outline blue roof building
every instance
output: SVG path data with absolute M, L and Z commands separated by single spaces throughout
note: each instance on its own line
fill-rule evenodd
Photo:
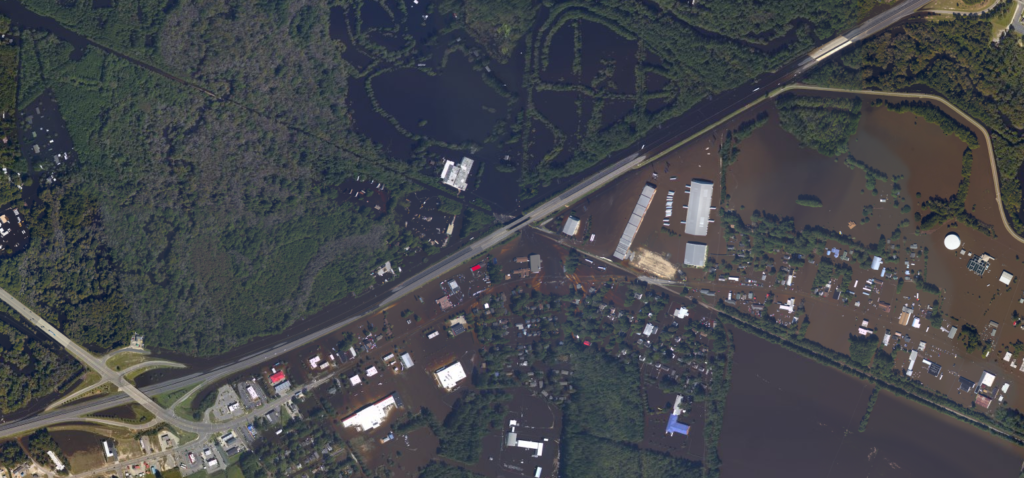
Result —
M 683 435 L 688 435 L 689 425 L 683 424 L 678 421 L 680 417 L 679 415 L 670 415 L 665 432 L 672 437 L 675 433 L 679 433 Z

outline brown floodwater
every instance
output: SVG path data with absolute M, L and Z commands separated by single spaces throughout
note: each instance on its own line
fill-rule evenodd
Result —
M 753 476 L 776 477 L 806 476 L 825 477 L 900 476 L 1013 476 L 1021 470 L 1024 449 L 947 416 L 884 393 L 879 396 L 865 434 L 857 431 L 871 392 L 871 385 L 740 331 L 734 329 L 736 350 L 720 446 L 723 476 Z

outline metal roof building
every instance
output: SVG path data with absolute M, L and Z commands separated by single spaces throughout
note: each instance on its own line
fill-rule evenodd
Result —
M 707 249 L 707 245 L 702 243 L 688 242 L 685 247 L 684 265 L 694 267 L 702 268 L 706 266 Z
M 377 402 L 367 406 L 343 420 L 343 427 L 351 427 L 359 431 L 371 430 L 380 426 L 386 418 L 389 412 L 399 406 L 395 399 L 396 396 L 392 394 Z
M 713 197 L 713 182 L 700 179 L 695 179 L 691 181 L 688 193 L 690 195 L 687 208 L 687 217 L 685 223 L 685 233 L 700 236 L 706 236 L 709 222 L 710 222 L 709 216 Z
M 569 236 L 575 236 L 577 233 L 579 228 L 580 220 L 574 216 L 570 216 L 566 222 L 563 228 L 562 233 Z
M 453 161 L 446 160 L 441 174 L 442 182 L 447 185 L 455 188 L 461 192 L 466 190 L 468 177 L 472 168 L 474 161 L 468 157 L 464 157 L 460 164 L 456 165 Z
M 450 365 L 440 369 L 435 372 L 435 376 L 438 382 L 445 390 L 450 391 L 456 387 L 458 382 L 466 378 L 467 376 L 460 362 L 456 361 Z
M 625 259 L 629 254 L 629 249 L 632 243 L 654 195 L 655 191 L 655 187 L 650 184 L 646 184 L 630 217 L 614 253 L 613 257 L 620 260 Z
M 541 257 L 537 254 L 531 254 L 529 257 L 530 268 L 531 272 L 535 274 L 540 272 L 542 262 Z

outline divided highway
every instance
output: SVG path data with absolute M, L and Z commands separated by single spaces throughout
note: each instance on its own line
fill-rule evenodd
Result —
M 148 397 L 202 383 L 206 383 L 250 369 L 334 332 L 368 316 L 380 308 L 389 306 L 410 292 L 427 284 L 446 272 L 507 239 L 532 222 L 543 218 L 571 204 L 644 162 L 645 156 L 634 153 L 592 175 L 567 191 L 526 213 L 523 218 L 468 245 L 447 258 L 402 282 L 390 290 L 390 294 L 376 307 L 300 337 L 279 344 L 204 373 L 197 373 L 140 389 L 126 382 L 99 359 L 69 339 L 5 291 L 0 290 L 0 298 L 14 307 L 33 324 L 52 337 L 88 367 L 100 373 L 102 377 L 120 387 L 122 393 L 65 407 L 0 425 L 0 437 L 26 432 L 41 427 L 73 421 L 78 417 L 116 406 L 135 402 L 140 403 L 160 419 L 184 430 L 196 432 L 209 432 L 230 428 L 232 423 L 210 424 L 192 422 L 178 417 L 158 405 Z M 691 131 L 711 125 L 776 87 L 792 81 L 800 74 L 816 65 L 823 59 L 853 42 L 862 40 L 905 18 L 931 0 L 904 0 L 903 2 L 864 22 L 842 36 L 846 40 L 829 42 L 829 51 L 816 50 L 818 57 L 810 56 L 799 62 L 794 62 L 775 74 L 763 87 L 753 90 L 735 91 L 719 96 L 726 98 L 702 106 L 718 105 L 712 113 L 701 111 L 701 118 L 676 131 Z M 683 133 L 649 140 L 653 150 L 677 142 Z M 699 112 L 702 105 L 697 105 L 694 110 Z

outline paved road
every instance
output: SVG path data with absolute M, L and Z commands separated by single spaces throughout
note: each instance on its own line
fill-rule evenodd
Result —
M 1024 15 L 1024 0 L 1017 0 L 1013 19 L 1011 25 L 1015 32 L 1019 34 L 1024 35 L 1024 19 L 1022 19 L 1022 15 Z
M 311 333 L 277 345 L 268 350 L 250 355 L 235 362 L 201 374 L 194 374 L 140 390 L 127 384 L 81 347 L 73 343 L 40 318 L 33 322 L 64 346 L 75 350 L 74 355 L 95 370 L 108 370 L 103 377 L 118 385 L 126 393 L 115 395 L 0 425 L 0 436 L 24 432 L 40 427 L 73 420 L 77 416 L 136 401 L 142 404 L 159 418 L 189 431 L 200 432 L 211 429 L 205 425 L 186 421 L 161 408 L 146 396 L 169 392 L 186 386 L 215 380 L 256 366 L 336 331 L 375 312 L 370 310 Z M 379 305 L 385 307 L 462 263 L 500 243 L 532 222 L 540 219 L 572 203 L 643 162 L 645 157 L 634 153 L 584 180 L 576 186 L 525 214 L 523 220 L 513 222 L 511 227 L 503 228 L 465 247 L 447 258 L 397 285 Z M 775 88 L 789 82 L 819 62 L 806 60 L 798 64 L 795 62 L 775 75 L 757 92 L 735 94 L 715 112 L 704 115 L 704 120 L 690 126 L 690 130 L 708 125 Z M 904 0 L 903 2 L 854 28 L 844 36 L 853 41 L 860 41 L 901 20 L 926 4 L 930 0 Z M 15 308 L 23 315 L 38 317 L 8 294 L 0 290 L 0 300 L 9 298 L 18 304 Z

